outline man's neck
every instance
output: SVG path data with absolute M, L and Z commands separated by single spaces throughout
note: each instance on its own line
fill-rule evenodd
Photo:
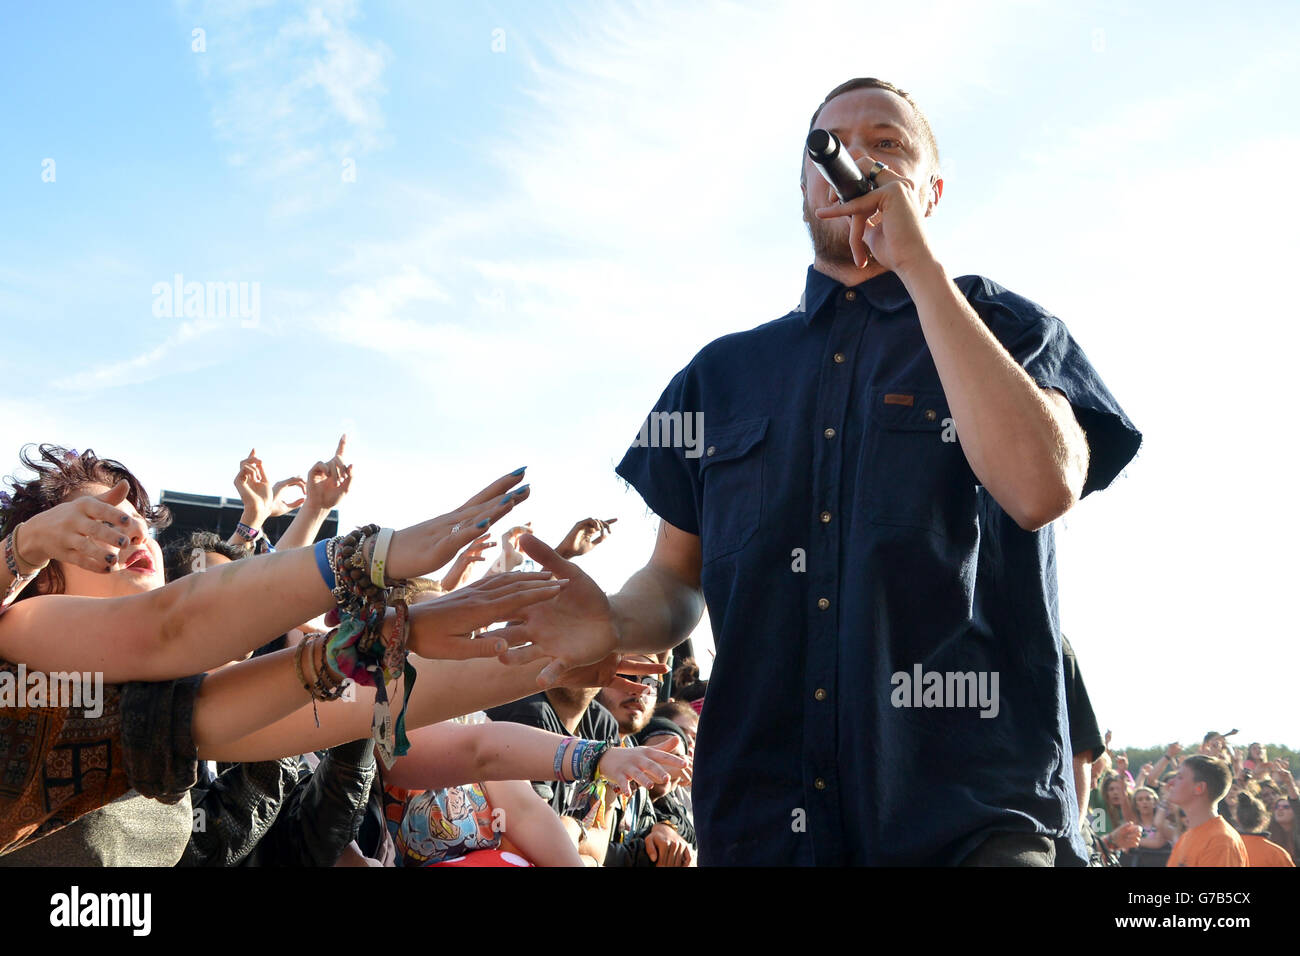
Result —
M 818 271 L 845 286 L 852 287 L 890 271 L 875 261 L 865 269 L 860 269 L 853 265 L 852 261 L 831 260 L 815 257 L 813 267 Z
M 548 693 L 547 697 L 558 718 L 569 734 L 574 734 L 583 715 L 600 691 L 596 689 L 585 689 L 571 699 Z
M 1183 808 L 1187 817 L 1187 821 L 1190 829 L 1212 820 L 1219 816 L 1216 807 L 1208 804 L 1202 804 Z

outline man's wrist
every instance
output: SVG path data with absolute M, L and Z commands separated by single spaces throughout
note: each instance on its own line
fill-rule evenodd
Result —
M 949 279 L 943 266 L 927 247 L 924 254 L 909 262 L 901 264 L 894 271 L 906 288 L 914 300 L 917 291 L 935 283 L 947 283 Z

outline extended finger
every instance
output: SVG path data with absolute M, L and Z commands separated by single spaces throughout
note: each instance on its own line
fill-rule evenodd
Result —
M 130 522 L 132 517 L 129 513 L 106 502 L 100 496 L 79 499 L 82 503 L 82 513 L 88 518 L 115 526 L 126 527 Z M 125 484 L 124 480 L 121 484 Z
M 341 459 L 345 453 L 347 438 L 346 432 L 340 438 L 337 445 L 335 457 Z
M 527 641 L 529 637 L 526 625 L 510 625 L 504 628 L 499 629 L 503 638 L 511 647 L 499 656 L 501 663 L 511 666 L 518 666 L 532 663 L 542 659 L 549 659 L 553 656 L 536 644 L 523 644 L 516 646 L 516 641 Z
M 555 573 L 557 577 L 572 578 L 578 570 L 577 566 L 563 558 L 542 540 L 531 533 L 526 533 L 520 537 L 518 542 L 519 548 L 545 568 Z
M 466 501 L 458 511 L 470 510 L 479 507 L 492 500 L 503 495 L 522 480 L 525 468 L 521 468 L 497 479 Z
M 877 189 L 851 200 L 816 209 L 815 214 L 818 218 L 826 219 L 858 215 L 872 216 L 879 208 L 883 197 L 883 189 Z
M 492 637 L 475 638 L 469 637 L 445 637 L 433 641 L 421 642 L 418 652 L 424 658 L 438 660 L 467 660 L 495 657 L 505 651 L 505 644 L 500 638 Z
M 83 517 L 76 522 L 75 529 L 79 534 L 91 539 L 100 545 L 115 549 L 122 549 L 129 543 L 129 539 L 124 530 L 118 526 L 88 517 Z
M 121 549 L 76 533 L 69 533 L 60 539 L 63 549 L 63 553 L 68 559 L 82 567 L 96 572 L 105 573 L 114 569 Z M 57 560 L 64 560 L 61 555 L 53 555 Z
M 851 219 L 849 240 L 851 253 L 855 264 L 859 269 L 864 268 L 871 262 L 871 254 L 864 237 L 867 225 L 867 216 L 855 216 Z
M 535 571 L 533 572 L 500 572 L 486 576 L 472 583 L 467 590 L 480 591 L 495 591 L 508 586 L 517 581 L 538 581 L 551 582 L 557 580 L 550 571 Z

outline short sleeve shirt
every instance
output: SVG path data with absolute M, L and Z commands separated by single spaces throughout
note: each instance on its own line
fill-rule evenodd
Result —
M 709 343 L 669 384 L 616 470 L 663 520 L 701 539 L 702 581 L 717 653 L 700 722 L 693 789 L 702 864 L 953 864 L 999 830 L 1063 835 L 1071 831 L 1072 763 L 1066 720 L 1053 529 L 1025 532 L 979 485 L 960 448 L 947 400 L 909 295 L 898 276 L 888 272 L 850 290 L 810 267 L 800 308 L 783 318 Z M 1063 323 L 1043 308 L 983 277 L 967 276 L 954 281 L 981 319 L 1039 386 L 1062 391 L 1089 440 L 1090 463 L 1083 493 L 1105 488 L 1136 452 L 1141 438 Z

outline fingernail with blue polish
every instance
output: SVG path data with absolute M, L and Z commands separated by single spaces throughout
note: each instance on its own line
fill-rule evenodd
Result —
M 513 496 L 514 496 L 514 492 L 512 492 L 507 494 L 501 499 L 500 504 L 503 505 L 509 503 Z
M 521 497 L 528 492 L 530 486 L 529 484 L 525 484 L 511 492 L 511 496 Z
M 523 466 L 514 471 L 509 474 L 512 476 L 522 476 L 526 470 L 527 466 Z
M 483 528 L 487 527 L 489 523 L 489 519 L 484 519 L 475 525 L 476 528 Z

